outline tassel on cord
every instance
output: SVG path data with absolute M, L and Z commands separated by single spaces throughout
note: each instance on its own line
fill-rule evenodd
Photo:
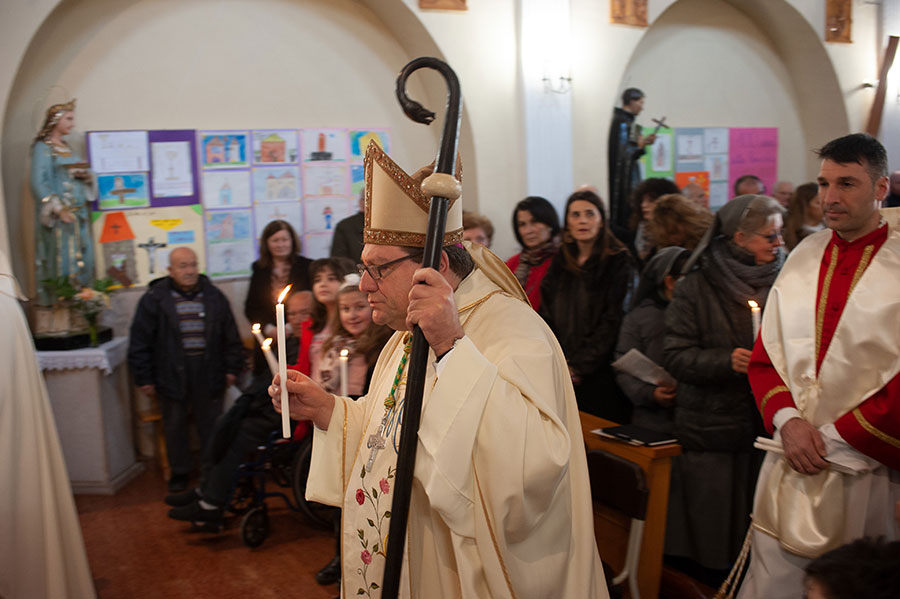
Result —
M 753 527 L 751 523 L 745 538 L 740 553 L 731 571 L 712 599 L 734 599 L 735 594 L 739 582 L 747 564 L 747 558 L 750 552 Z

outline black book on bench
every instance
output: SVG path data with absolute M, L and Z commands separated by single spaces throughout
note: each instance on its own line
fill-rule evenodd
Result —
M 629 424 L 597 429 L 594 431 L 602 436 L 624 441 L 636 445 L 654 446 L 672 443 L 676 443 L 677 439 L 671 434 L 658 432 L 641 427 L 637 425 Z

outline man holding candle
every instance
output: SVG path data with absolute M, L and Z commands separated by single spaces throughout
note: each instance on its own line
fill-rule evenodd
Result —
M 451 202 L 439 270 L 420 269 L 428 199 L 419 190 L 420 178 L 408 176 L 373 143 L 366 154 L 366 226 L 360 289 L 368 294 L 374 321 L 397 330 L 380 356 L 368 394 L 356 402 L 327 393 L 301 374 L 290 371 L 287 385 L 292 416 L 310 418 L 316 426 L 307 498 L 343 507 L 342 584 L 349 594 L 380 595 L 397 457 L 399 417 L 405 394 L 408 331 L 417 323 L 431 346 L 409 519 L 408 555 L 401 578 L 402 597 L 491 597 L 514 596 L 608 597 L 593 534 L 593 515 L 580 421 L 565 359 L 550 330 L 534 312 L 512 274 L 498 258 L 482 247 L 462 246 L 461 200 Z M 278 407 L 281 386 L 272 385 L 270 394 Z
M 900 455 L 900 306 L 896 276 L 900 269 L 900 220 L 894 209 L 878 210 L 888 188 L 886 150 L 877 140 L 865 134 L 853 134 L 831 141 L 817 152 L 822 160 L 817 179 L 828 230 L 806 237 L 791 253 L 770 294 L 749 367 L 750 382 L 766 427 L 781 447 L 768 453 L 760 474 L 754 499 L 751 565 L 740 594 L 742 598 L 778 599 L 802 595 L 805 566 L 808 560 L 861 536 L 885 536 L 887 541 L 900 538 Z
M 228 300 L 199 270 L 196 255 L 190 248 L 180 247 L 172 250 L 169 256 L 169 276 L 152 281 L 137 307 L 131 328 L 128 359 L 135 383 L 149 397 L 158 401 L 162 414 L 168 456 L 172 474 L 169 483 L 169 491 L 176 492 L 186 489 L 193 464 L 189 445 L 188 415 L 191 411 L 201 442 L 205 446 L 217 417 L 221 414 L 225 388 L 234 384 L 244 365 L 243 348 Z

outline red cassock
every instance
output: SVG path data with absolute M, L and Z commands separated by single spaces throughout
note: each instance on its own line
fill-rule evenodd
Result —
M 816 313 L 816 366 L 817 374 L 853 288 L 887 238 L 888 226 L 882 226 L 869 234 L 852 242 L 844 241 L 834 233 L 823 255 L 818 278 Z M 855 449 L 895 470 L 900 470 L 900 375 L 897 375 L 883 387 L 863 401 L 854 409 L 840 416 L 834 424 L 841 437 Z M 751 386 L 767 430 L 773 432 L 773 416 L 784 407 L 797 407 L 788 387 L 776 371 L 759 336 L 755 343 L 748 371 Z M 862 343 L 859 348 L 858 361 L 860 371 L 866 368 L 866 348 Z M 900 282 L 898 292 L 893 301 L 900 301 Z

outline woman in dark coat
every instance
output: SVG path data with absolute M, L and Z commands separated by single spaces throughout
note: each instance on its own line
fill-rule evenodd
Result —
M 593 191 L 585 190 L 573 193 L 567 201 L 563 244 L 553 260 L 541 284 L 541 315 L 554 332 L 566 357 L 576 394 L 579 409 L 621 423 L 629 422 L 631 406 L 615 384 L 611 362 L 628 295 L 634 279 L 633 261 L 626 248 L 607 228 L 605 211 L 599 197 Z
M 245 315 L 251 324 L 259 323 L 264 336 L 275 338 L 275 306 L 279 294 L 288 284 L 292 284 L 292 291 L 311 290 L 309 270 L 312 260 L 300 255 L 300 243 L 296 233 L 290 224 L 283 220 L 273 220 L 266 225 L 260 239 L 259 259 L 253 263 L 250 284 L 245 304 Z M 258 374 L 268 368 L 260 348 L 256 346 L 254 354 L 254 374 Z
M 753 299 L 762 307 L 784 260 L 781 237 L 783 208 L 772 197 L 747 195 L 735 198 L 718 211 L 716 219 L 686 265 L 687 275 L 678 283 L 667 311 L 664 366 L 679 382 L 675 399 L 674 433 L 683 447 L 683 454 L 672 460 L 679 484 L 671 487 L 672 506 L 682 506 L 682 513 L 669 513 L 666 535 L 666 553 L 687 558 L 707 569 L 707 583 L 720 582 L 738 555 L 748 526 L 754 488 L 762 456 L 753 446 L 754 438 L 764 432 L 746 374 L 754 338 L 751 312 L 747 301 Z

